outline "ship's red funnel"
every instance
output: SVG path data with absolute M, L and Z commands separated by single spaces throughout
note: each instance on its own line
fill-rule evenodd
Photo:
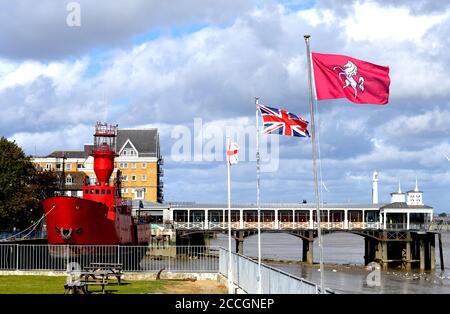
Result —
M 115 154 L 113 151 L 101 150 L 97 150 L 93 152 L 94 160 L 94 169 L 99 185 L 103 186 L 108 185 L 110 177 L 114 169 L 114 162 Z

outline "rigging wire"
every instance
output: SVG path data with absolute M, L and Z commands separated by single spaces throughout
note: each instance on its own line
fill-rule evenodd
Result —
M 47 216 L 51 213 L 56 206 L 53 206 L 50 210 L 34 223 L 25 229 L 13 235 L 3 239 L 0 239 L 0 243 L 2 241 L 6 241 L 13 238 L 17 238 L 17 236 L 29 230 L 30 230 L 26 235 L 21 238 L 25 238 L 26 237 L 33 232 L 38 224 Z

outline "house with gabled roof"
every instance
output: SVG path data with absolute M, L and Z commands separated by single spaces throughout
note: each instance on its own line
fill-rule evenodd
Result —
M 160 152 L 159 134 L 157 128 L 137 129 L 119 129 L 117 137 L 115 167 L 111 180 L 115 178 L 119 169 L 122 176 L 122 195 L 131 199 L 138 200 L 143 200 L 151 202 L 163 202 L 164 198 L 163 189 L 163 159 Z M 71 175 L 72 173 L 81 172 L 86 176 L 91 183 L 96 181 L 95 174 L 93 168 L 93 158 L 91 155 L 93 144 L 85 144 L 83 150 L 71 150 L 55 151 L 46 156 L 34 156 L 33 161 L 37 167 L 51 171 L 61 172 L 64 170 L 65 175 Z M 75 190 L 71 190 L 70 195 L 75 196 L 82 195 Z M 67 191 L 62 192 L 69 196 Z

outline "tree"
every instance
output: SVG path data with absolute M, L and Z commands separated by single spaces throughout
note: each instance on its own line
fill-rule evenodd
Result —
M 443 212 L 444 213 L 441 213 L 437 216 L 439 217 L 443 217 L 441 218 L 447 217 L 447 213 Z
M 30 157 L 25 155 L 22 149 L 14 142 L 9 141 L 5 138 L 1 136 L 0 141 L 0 230 L 5 229 L 11 229 L 14 227 L 21 229 L 25 228 L 42 216 L 41 200 L 51 195 L 55 185 L 55 177 L 53 173 L 42 171 L 38 171 L 33 164 Z

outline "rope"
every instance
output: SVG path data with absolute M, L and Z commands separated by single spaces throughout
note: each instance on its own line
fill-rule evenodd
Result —
M 51 209 L 38 220 L 34 223 L 25 229 L 18 233 L 6 238 L 0 240 L 0 242 L 5 241 L 6 241 L 13 238 L 17 238 L 17 236 L 25 232 L 30 229 L 31 229 L 26 235 L 21 238 L 25 238 L 34 231 L 36 226 L 49 214 L 51 213 L 56 206 L 53 206 Z

